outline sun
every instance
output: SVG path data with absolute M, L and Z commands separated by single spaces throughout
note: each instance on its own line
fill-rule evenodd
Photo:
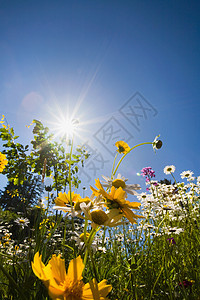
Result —
M 78 128 L 79 120 L 68 116 L 68 115 L 61 114 L 54 124 L 54 131 L 56 132 L 56 136 L 59 136 L 64 137 L 67 139 L 73 138 L 74 133 L 75 135 Z
M 91 118 L 92 113 L 88 113 L 88 109 L 85 107 L 80 108 L 81 101 L 76 102 L 75 100 L 70 102 L 71 104 L 74 103 L 74 107 L 70 107 L 68 102 L 62 105 L 57 102 L 51 104 L 51 105 L 47 104 L 47 116 L 45 120 L 45 125 L 46 123 L 55 140 L 65 138 L 67 142 L 74 140 L 76 144 L 80 145 L 84 144 L 87 139 L 88 141 L 88 136 L 91 135 L 91 130 L 96 124 L 104 122 L 106 120 L 106 116 L 96 118 Z

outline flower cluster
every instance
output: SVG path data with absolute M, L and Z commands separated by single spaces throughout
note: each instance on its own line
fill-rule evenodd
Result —
M 149 182 L 151 178 L 155 177 L 155 171 L 150 167 L 146 167 L 141 170 L 141 175 L 146 178 L 146 182 Z
M 132 209 L 139 209 L 141 204 L 138 202 L 131 202 L 127 200 L 127 193 L 135 195 L 135 190 L 141 189 L 138 184 L 127 185 L 125 178 L 118 174 L 117 178 L 112 179 L 104 176 L 107 181 L 103 184 L 108 188 L 107 192 L 98 178 L 96 181 L 96 188 L 91 186 L 92 194 L 90 198 L 89 197 L 81 198 L 81 196 L 72 192 L 70 198 L 70 194 L 63 193 L 59 193 L 59 196 L 55 200 L 56 206 L 54 206 L 54 209 L 58 209 L 70 213 L 74 216 L 78 217 L 83 218 L 82 212 L 84 214 L 84 218 L 92 222 L 92 227 L 99 226 L 111 226 L 109 227 L 120 225 L 122 217 L 126 217 L 131 223 L 136 223 L 137 218 L 141 218 L 142 217 L 132 212 Z
M 172 184 L 163 182 L 151 181 L 145 183 L 149 186 L 150 193 L 143 193 L 137 196 L 139 200 L 141 200 L 143 210 L 143 214 L 146 218 L 148 216 L 151 218 L 153 226 L 152 229 L 152 234 L 157 230 L 157 235 L 162 234 L 174 235 L 182 233 L 187 222 L 188 218 L 194 222 L 196 222 L 196 218 L 200 216 L 199 212 L 200 210 L 199 197 L 200 191 L 200 187 L 198 179 L 193 177 L 193 172 L 189 171 L 185 171 L 180 174 L 182 179 L 183 178 L 187 179 L 188 183 L 186 184 L 183 182 L 175 182 Z M 166 166 L 164 169 L 164 173 L 167 174 L 166 171 L 170 173 L 174 172 L 175 168 L 174 166 Z M 165 218 L 165 220 L 162 227 L 158 228 L 157 226 L 162 219 Z M 174 245 L 174 240 L 171 239 L 171 240 Z

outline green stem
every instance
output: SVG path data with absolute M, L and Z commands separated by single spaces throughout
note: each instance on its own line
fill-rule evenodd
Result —
M 116 153 L 113 163 L 113 165 L 111 175 L 111 180 L 113 178 L 113 174 L 115 165 L 116 159 L 119 153 L 117 151 L 117 155 Z
M 71 207 L 73 210 L 72 206 L 73 202 L 72 204 L 72 193 L 71 176 L 71 162 L 72 156 L 73 142 L 73 138 L 75 137 L 72 137 L 70 152 L 69 163 L 69 176 L 68 174 L 69 182 L 69 186 L 70 202 Z M 62 251 L 64 255 L 64 249 L 66 237 L 66 231 L 67 221 L 67 217 L 65 220 L 64 234 L 63 241 L 63 251 Z M 74 220 L 72 215 L 71 219 L 72 225 L 72 232 L 74 232 Z M 74 255 L 76 254 L 75 247 L 75 241 L 74 244 Z
M 141 143 L 133 147 L 126 153 L 122 156 L 117 165 L 112 175 L 113 177 L 115 175 L 117 170 L 119 167 L 119 166 L 124 158 L 125 158 L 128 153 L 129 153 L 134 149 L 140 146 L 147 144 L 151 144 L 151 145 L 154 143 L 150 142 L 144 142 L 146 143 Z
M 86 237 L 86 233 L 88 221 L 87 219 L 85 224 L 84 231 L 84 240 L 86 248 L 84 259 L 84 265 L 86 265 L 88 254 L 90 250 L 90 246 L 91 246 L 93 240 L 96 233 L 99 229 L 99 228 L 94 229 L 94 228 L 91 230 L 90 235 L 87 240 Z
M 171 172 L 171 175 L 173 178 L 176 185 L 177 185 L 176 179 L 175 178 L 173 174 Z

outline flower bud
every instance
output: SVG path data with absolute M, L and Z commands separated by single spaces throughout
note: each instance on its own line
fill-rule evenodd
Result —
M 85 239 L 85 234 L 83 233 L 81 234 L 80 234 L 79 238 L 80 238 L 83 243 Z M 90 235 L 87 231 L 86 234 L 86 241 L 89 237 Z

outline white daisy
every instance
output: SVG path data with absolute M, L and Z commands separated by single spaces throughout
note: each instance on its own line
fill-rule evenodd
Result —
M 147 194 L 143 192 L 142 193 L 137 195 L 138 200 L 146 200 L 147 198 Z
M 110 187 L 115 186 L 113 187 L 118 188 L 120 187 L 126 192 L 133 195 L 138 195 L 138 193 L 134 191 L 136 190 L 140 190 L 141 188 L 139 184 L 126 184 L 127 179 L 120 174 L 118 174 L 116 178 L 114 175 L 112 179 L 108 177 L 104 176 L 101 177 L 103 177 L 105 181 L 103 183 L 102 181 L 102 186 L 105 187 Z
M 192 171 L 188 170 L 189 171 L 184 171 L 180 174 L 182 179 L 186 178 L 189 179 L 191 178 L 194 173 Z
M 173 165 L 168 165 L 170 166 L 166 166 L 164 169 L 164 173 L 167 175 L 175 172 L 175 166 Z
M 20 217 L 16 219 L 15 222 L 16 223 L 22 227 L 23 230 L 25 226 L 26 228 L 30 222 L 29 219 L 21 217 L 20 219 Z

